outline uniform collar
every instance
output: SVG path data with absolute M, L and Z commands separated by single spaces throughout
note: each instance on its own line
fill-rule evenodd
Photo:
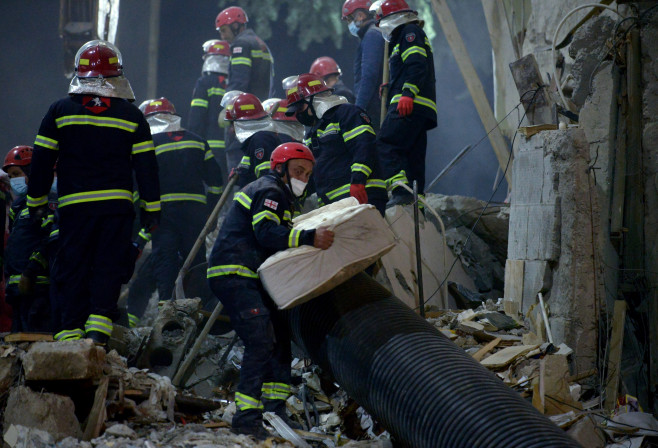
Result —
M 374 26 L 374 21 L 375 20 L 372 19 L 368 20 L 361 26 L 357 32 L 358 38 L 363 39 L 368 30 L 373 26 Z

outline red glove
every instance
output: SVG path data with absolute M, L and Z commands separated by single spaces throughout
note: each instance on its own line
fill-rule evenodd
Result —
M 229 180 L 235 176 L 236 175 L 238 175 L 238 171 L 236 167 L 232 168 L 229 174 L 228 179 Z
M 367 193 L 366 192 L 365 185 L 359 184 L 350 184 L 350 195 L 358 200 L 360 204 L 366 204 L 368 201 Z
M 413 110 L 413 98 L 405 96 L 401 96 L 398 103 L 397 110 L 400 116 L 404 117 L 410 115 Z

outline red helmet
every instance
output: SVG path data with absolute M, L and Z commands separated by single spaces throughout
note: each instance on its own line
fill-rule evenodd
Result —
M 323 56 L 316 59 L 312 64 L 310 68 L 309 72 L 323 78 L 329 75 L 337 74 L 342 76 L 342 72 L 336 61 L 332 58 L 327 56 Z
M 297 122 L 297 119 L 293 116 L 288 116 L 284 113 L 287 111 L 289 105 L 287 99 L 273 99 L 273 101 L 265 107 L 265 103 L 271 100 L 267 100 L 264 103 L 264 107 L 274 121 L 288 121 Z
M 346 20 L 350 16 L 358 9 L 363 9 L 368 10 L 372 4 L 372 0 L 346 0 L 342 7 L 342 20 Z
M 244 24 L 248 22 L 247 16 L 245 12 L 242 8 L 236 6 L 232 6 L 225 9 L 220 12 L 217 16 L 215 21 L 216 29 L 219 30 L 222 25 L 229 25 L 233 23 L 239 23 Z
M 265 111 L 259 99 L 254 95 L 250 93 L 241 93 L 233 100 L 231 108 L 227 107 L 226 110 L 226 120 L 232 121 L 236 120 L 241 121 L 255 120 L 263 118 L 269 115 Z
M 405 12 L 414 12 L 404 0 L 378 0 L 371 6 L 370 10 L 375 12 L 375 19 L 378 23 L 382 19 L 388 16 L 396 13 Z
M 32 155 L 33 149 L 31 146 L 21 145 L 22 146 L 17 146 L 11 149 L 6 155 L 2 169 L 6 171 L 8 167 L 15 166 L 26 166 L 31 164 Z
M 292 105 L 306 98 L 312 97 L 314 95 L 322 92 L 331 90 L 326 84 L 322 78 L 312 73 L 305 73 L 307 74 L 302 74 L 297 77 L 297 83 L 290 88 L 286 92 L 288 104 Z
M 270 165 L 271 169 L 275 169 L 276 165 L 285 163 L 290 160 L 295 159 L 303 159 L 310 160 L 314 165 L 315 161 L 314 156 L 308 147 L 298 142 L 287 142 L 289 143 L 284 143 L 276 147 L 272 153 L 270 159 Z
M 101 77 L 111 77 L 123 75 L 122 58 L 120 52 L 115 46 L 108 42 L 100 40 L 95 40 L 85 43 L 78 51 L 75 58 L 75 66 L 76 76 L 80 78 Z
M 160 97 L 162 98 L 148 100 L 144 101 L 139 107 L 140 111 L 147 117 L 155 114 L 162 113 L 166 113 L 175 115 L 176 111 L 174 106 L 166 97 Z
M 215 55 L 230 56 L 230 46 L 229 42 L 222 40 L 218 40 L 215 39 L 204 42 L 203 47 L 204 57 L 210 55 Z

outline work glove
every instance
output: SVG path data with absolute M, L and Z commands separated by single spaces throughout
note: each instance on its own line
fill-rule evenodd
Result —
M 379 96 L 380 100 L 382 98 L 383 94 L 388 88 L 388 83 L 382 83 L 379 87 Z
M 324 250 L 328 249 L 333 243 L 334 239 L 334 232 L 330 230 L 326 227 L 320 227 L 315 230 L 314 241 L 313 243 L 314 247 Z
M 228 178 L 228 180 L 232 179 L 235 176 L 239 175 L 239 171 L 237 167 L 233 167 L 230 172 Z
M 29 211 L 30 219 L 34 222 L 40 225 L 43 219 L 47 217 L 49 211 L 47 203 L 41 206 L 33 207 L 29 207 Z
M 365 185 L 361 184 L 350 184 L 350 195 L 358 200 L 360 204 L 366 204 L 368 201 L 367 193 L 366 192 Z
M 397 110 L 400 116 L 403 117 L 407 116 L 411 114 L 413 110 L 413 98 L 405 96 L 401 96 L 398 103 Z
M 34 289 L 36 281 L 36 274 L 27 268 L 21 275 L 18 285 L 18 290 L 21 295 L 31 295 L 34 293 Z

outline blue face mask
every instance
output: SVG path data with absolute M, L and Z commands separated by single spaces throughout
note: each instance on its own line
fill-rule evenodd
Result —
M 10 179 L 10 184 L 15 198 L 19 198 L 24 197 L 27 193 L 27 185 L 24 177 L 16 177 Z
M 358 37 L 358 31 L 362 22 L 360 21 L 353 21 L 348 24 L 348 29 L 350 33 L 356 37 Z

